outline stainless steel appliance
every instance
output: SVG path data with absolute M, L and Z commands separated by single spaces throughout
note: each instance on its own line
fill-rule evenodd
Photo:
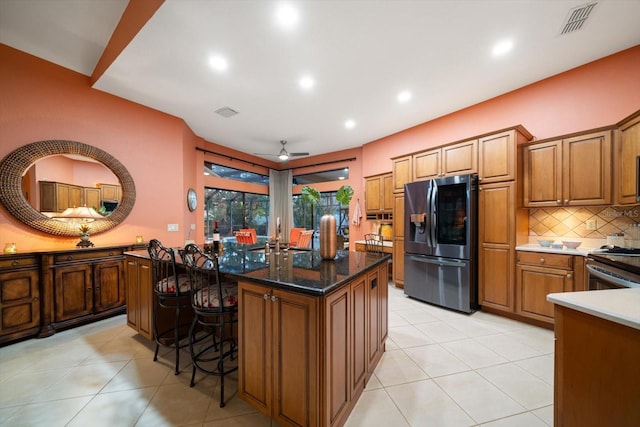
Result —
M 591 254 L 587 257 L 586 262 L 588 290 L 616 289 L 621 288 L 640 287 L 640 249 L 634 248 L 630 248 L 614 247 L 607 250 Z
M 473 312 L 477 307 L 477 266 L 476 262 L 477 228 L 477 175 L 461 175 L 405 184 L 405 294 L 419 300 L 467 313 Z

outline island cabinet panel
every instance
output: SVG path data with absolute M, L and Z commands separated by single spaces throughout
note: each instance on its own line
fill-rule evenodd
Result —
M 351 368 L 349 374 L 351 378 L 349 398 L 357 395 L 363 391 L 367 380 L 368 355 L 367 338 L 368 316 L 369 310 L 367 306 L 369 300 L 368 295 L 367 284 L 364 278 L 354 281 L 351 285 L 351 313 L 353 313 L 353 324 L 351 330 L 349 330 L 348 311 L 344 312 L 345 320 L 344 325 L 344 329 L 347 335 L 351 334 Z M 348 404 L 349 399 L 345 399 L 345 404 Z M 345 369 L 350 365 L 346 365 L 341 369 Z M 331 325 L 339 322 L 329 322 Z M 339 378 L 335 378 L 331 381 L 339 380 Z M 348 292 L 343 293 L 348 296 Z
M 367 277 L 367 283 L 369 311 L 369 315 L 367 320 L 368 328 L 368 358 L 367 363 L 370 365 L 375 365 L 381 356 L 382 352 L 380 338 L 381 332 L 380 311 L 380 287 L 379 272 L 377 269 L 370 272 Z
M 319 411 L 318 374 L 318 304 L 316 298 L 240 281 L 239 289 L 239 396 L 283 426 L 318 426 Z
M 10 255 L 0 261 L 0 345 L 18 339 L 37 334 L 40 326 L 40 299 L 38 261 L 35 256 Z
M 152 270 L 151 260 L 127 255 L 125 263 L 126 281 L 127 324 L 147 339 L 152 340 L 153 336 L 152 324 L 153 320 L 153 305 Z
M 362 370 L 366 371 L 366 326 L 362 323 L 366 314 L 366 303 L 365 284 L 364 280 L 359 280 L 350 287 L 346 286 L 327 297 L 324 304 L 325 320 L 325 332 L 324 352 L 326 359 L 326 384 L 324 400 L 326 404 L 324 417 L 327 421 L 327 425 L 336 425 L 348 417 L 350 400 L 358 388 L 364 389 L 365 379 L 362 375 Z M 350 318 L 352 314 L 354 327 L 352 331 Z M 355 345 L 363 346 L 356 350 Z

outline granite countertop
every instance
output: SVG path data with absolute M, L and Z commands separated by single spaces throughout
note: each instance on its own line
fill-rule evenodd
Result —
M 553 303 L 620 324 L 636 329 L 640 330 L 640 288 L 626 288 L 624 289 L 600 290 L 576 292 L 554 293 L 547 295 L 547 300 Z
M 220 257 L 220 272 L 232 278 L 296 292 L 317 296 L 326 295 L 341 287 L 355 277 L 387 260 L 391 255 L 377 255 L 364 252 L 338 251 L 336 257 L 332 260 L 322 260 L 318 250 L 296 250 L 292 249 L 285 255 L 283 251 L 278 256 L 273 251 L 265 257 L 264 249 L 250 250 L 225 243 L 223 252 Z M 149 259 L 148 252 L 144 250 L 127 252 L 125 254 Z M 181 262 L 178 256 L 177 261 Z
M 591 252 L 596 251 L 600 247 L 583 247 L 581 246 L 575 249 L 561 248 L 563 249 L 557 248 L 559 249 L 548 247 L 543 247 L 538 244 L 526 244 L 522 245 L 518 245 L 515 249 L 521 251 L 541 252 L 548 253 L 553 253 L 571 255 L 588 256 Z

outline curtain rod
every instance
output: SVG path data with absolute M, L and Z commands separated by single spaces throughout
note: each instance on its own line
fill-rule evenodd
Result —
M 201 151 L 207 154 L 209 154 L 223 158 L 233 161 L 238 161 L 246 163 L 252 166 L 257 166 L 268 167 L 257 163 L 232 156 L 218 153 L 205 149 L 199 147 L 195 147 L 196 151 Z M 300 166 L 292 168 L 278 169 L 281 170 L 290 170 L 301 169 L 309 167 L 330 164 L 343 162 L 348 161 L 355 161 L 357 157 L 353 157 L 349 158 L 343 159 L 323 162 L 319 163 L 315 163 L 311 165 Z

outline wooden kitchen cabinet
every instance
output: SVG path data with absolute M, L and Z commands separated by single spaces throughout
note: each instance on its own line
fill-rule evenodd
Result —
M 404 203 L 404 193 L 396 193 L 394 196 L 394 212 L 393 210 L 394 225 L 393 258 L 393 266 L 392 273 L 395 286 L 399 288 L 404 288 L 404 236 L 405 232 Z
M 39 181 L 40 203 L 40 211 L 47 212 L 62 212 L 66 209 L 81 206 L 83 205 L 83 188 L 78 186 L 64 183 L 45 181 Z
M 393 191 L 396 192 L 404 192 L 404 184 L 412 182 L 413 171 L 412 170 L 412 155 L 407 155 L 402 157 L 392 158 Z
M 150 259 L 135 257 L 127 255 L 125 262 L 125 268 L 127 289 L 126 293 L 127 309 L 127 324 L 147 339 L 153 340 L 153 306 L 152 263 Z
M 15 255 L 3 255 L 0 259 L 0 345 L 15 340 L 36 335 L 40 328 L 40 302 L 39 279 L 39 261 L 37 257 L 30 254 L 25 255 L 17 254 Z
M 412 168 L 413 173 L 412 177 L 412 181 L 417 181 L 430 179 L 439 177 L 459 175 L 477 172 L 477 149 L 478 139 L 465 141 L 414 154 L 411 159 L 413 163 Z
M 553 325 L 554 319 L 554 304 L 547 300 L 547 294 L 574 291 L 574 260 L 575 256 L 540 252 L 517 251 L 516 280 L 516 297 L 515 312 L 520 315 Z
M 374 214 L 383 213 L 391 213 L 393 210 L 393 180 L 391 172 L 384 174 L 365 178 L 365 205 L 366 213 Z
M 101 192 L 99 188 L 83 187 L 83 206 L 94 208 L 97 212 L 101 205 Z
M 478 256 L 479 260 L 478 277 L 479 304 L 483 307 L 509 312 L 513 312 L 514 308 L 515 247 L 516 239 L 516 186 L 514 181 L 508 181 L 503 183 L 485 184 L 481 185 L 478 196 L 479 211 L 478 220 Z
M 606 130 L 557 140 L 535 143 L 524 148 L 524 183 L 523 194 L 525 207 L 560 206 L 582 206 L 609 205 L 612 200 L 612 176 L 611 172 L 612 152 L 611 130 Z
M 614 171 L 616 171 L 614 182 L 615 190 L 615 199 L 618 204 L 633 204 L 638 203 L 636 191 L 637 179 L 636 163 L 637 159 L 640 155 L 640 112 L 638 112 L 626 119 L 620 124 L 616 133 L 615 144 Z
M 478 179 L 480 183 L 488 183 L 515 180 L 517 177 L 517 161 L 516 152 L 517 146 L 530 140 L 532 136 L 527 130 L 520 126 L 505 131 L 490 135 L 478 138 Z
M 122 196 L 122 191 L 120 185 L 110 184 L 106 184 L 102 183 L 98 184 L 101 194 L 101 200 L 104 201 L 117 202 L 121 200 Z
M 238 288 L 239 296 L 239 396 L 283 426 L 319 426 L 320 413 L 319 378 L 317 373 L 319 368 L 318 347 L 319 326 L 317 298 L 271 288 L 241 281 Z

